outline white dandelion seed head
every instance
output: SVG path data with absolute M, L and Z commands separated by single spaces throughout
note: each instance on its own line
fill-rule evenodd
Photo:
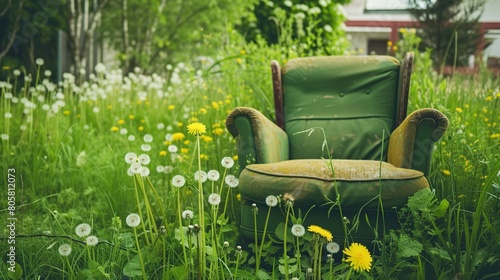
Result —
M 174 187 L 178 187 L 179 188 L 184 186 L 185 182 L 186 182 L 184 177 L 181 175 L 175 175 L 172 179 L 172 184 Z
M 291 231 L 294 236 L 301 237 L 305 234 L 305 229 L 303 225 L 299 224 L 294 224 L 291 229 Z
M 97 114 L 98 112 L 99 114 L 100 109 L 97 107 L 93 107 L 93 112 Z
M 44 64 L 44 60 L 41 58 L 37 58 L 35 61 L 36 64 L 40 66 L 42 66 Z
M 140 171 L 141 172 L 139 172 L 142 177 L 146 177 L 149 176 L 150 172 L 150 171 L 147 167 L 143 166 Z
M 120 130 L 120 134 L 122 135 L 126 135 L 128 132 L 129 131 L 125 128 L 121 128 Z
M 7 134 L 2 134 L 1 133 L 0 138 L 5 141 L 8 140 L 9 140 L 9 135 Z
M 229 248 L 229 244 L 230 245 L 228 241 L 224 241 L 223 244 L 223 246 L 227 248 L 228 246 Z
M 334 254 L 338 252 L 340 248 L 338 243 L 334 242 L 330 242 L 326 244 L 326 249 L 329 253 Z
M 168 174 L 172 172 L 174 168 L 171 166 L 165 166 L 164 172 L 167 174 Z
M 216 170 L 212 170 L 208 171 L 207 175 L 209 180 L 212 181 L 217 181 L 220 177 L 220 175 L 218 171 Z
M 59 254 L 62 256 L 69 256 L 71 253 L 72 249 L 70 245 L 68 244 L 62 244 L 58 249 Z
M 163 123 L 158 123 L 157 125 L 157 129 L 161 130 L 165 128 L 165 124 Z
M 135 141 L 135 136 L 133 135 L 129 135 L 128 137 L 128 141 L 133 142 L 131 141 Z
M 198 170 L 194 175 L 194 177 L 196 181 L 201 180 L 202 184 L 203 183 L 207 180 L 208 176 L 206 172 L 201 170 Z
M 164 173 L 165 169 L 165 167 L 161 165 L 159 165 L 156 167 L 156 171 L 159 173 Z
M 133 172 L 132 168 L 128 168 L 127 171 L 127 175 L 130 176 L 134 176 L 134 172 Z
M 144 142 L 149 143 L 153 141 L 153 136 L 150 134 L 145 134 L 143 137 Z
M 150 163 L 150 157 L 146 154 L 141 154 L 137 159 L 138 162 L 142 165 L 146 165 Z
M 50 77 L 52 74 L 53 73 L 49 70 L 45 70 L 44 73 L 44 74 L 46 77 Z
M 129 169 L 133 174 L 138 174 L 140 173 L 142 169 L 142 165 L 140 163 L 136 162 L 132 163 Z
M 88 236 L 86 239 L 86 244 L 89 246 L 94 246 L 98 244 L 98 239 L 97 237 L 92 235 L 93 236 Z
M 184 210 L 181 215 L 183 219 L 193 219 L 194 215 L 193 211 L 188 209 L 189 210 Z
M 140 216 L 139 215 L 135 213 L 130 213 L 126 218 L 126 222 L 129 227 L 137 227 L 141 222 Z
M 269 207 L 273 207 L 277 205 L 278 204 L 278 200 L 276 196 L 272 195 L 270 195 L 266 197 L 266 203 Z
M 89 235 L 91 232 L 91 227 L 90 225 L 86 223 L 83 223 L 76 226 L 75 231 L 77 235 L 77 236 L 81 237 L 85 237 Z
M 104 73 L 106 70 L 106 68 L 104 64 L 102 63 L 98 63 L 95 67 L 95 69 L 94 67 L 96 73 Z
M 224 157 L 221 162 L 221 163 L 224 168 L 229 168 L 233 167 L 234 163 L 234 160 L 230 157 Z
M 147 144 L 142 144 L 141 146 L 141 150 L 145 152 L 147 152 L 151 150 L 151 145 Z
M 5 119 L 11 119 L 13 115 L 11 114 L 13 113 L 7 112 L 4 114 Z
M 165 140 L 168 141 L 172 141 L 173 139 L 173 134 L 169 133 L 168 132 L 165 136 Z
M 228 175 L 225 177 L 225 181 L 228 186 L 232 188 L 233 188 L 237 187 L 239 183 L 239 179 L 237 178 L 233 175 Z
M 168 147 L 168 151 L 171 153 L 177 153 L 178 151 L 178 147 L 175 145 L 169 145 Z
M 137 162 L 138 157 L 137 156 L 135 153 L 131 152 L 130 152 L 125 155 L 125 159 L 126 163 L 131 164 L 135 162 Z
M 210 194 L 208 198 L 208 202 L 212 205 L 218 205 L 221 201 L 221 199 L 220 195 L 216 193 L 211 193 L 213 194 Z
M 15 76 L 19 76 L 21 73 L 21 71 L 17 69 L 13 70 L 14 77 Z

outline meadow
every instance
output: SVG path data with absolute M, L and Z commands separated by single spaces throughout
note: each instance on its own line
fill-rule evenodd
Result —
M 317 50 L 309 50 L 289 44 L 271 47 L 258 43 L 243 43 L 232 36 L 216 57 L 198 57 L 189 62 L 166 66 L 163 73 L 153 73 L 137 68 L 128 75 L 100 64 L 85 79 L 66 73 L 62 82 L 55 83 L 43 60 L 37 60 L 37 73 L 27 73 L 22 69 L 10 69 L 10 78 L 0 82 L 0 125 L 2 190 L 0 195 L 2 223 L 16 226 L 2 228 L 0 235 L 2 261 L 0 279 L 403 279 L 494 279 L 500 277 L 500 159 L 500 80 L 482 68 L 477 75 L 444 77 L 433 70 L 429 52 L 417 53 L 408 110 L 431 107 L 442 111 L 450 120 L 448 131 L 436 145 L 429 180 L 432 190 L 416 194 L 400 212 L 402 219 L 401 228 L 386 235 L 369 248 L 369 270 L 342 257 L 338 248 L 325 248 L 322 255 L 315 252 L 314 232 L 305 231 L 288 245 L 288 255 L 294 256 L 293 248 L 300 248 L 302 258 L 292 266 L 284 267 L 283 242 L 257 242 L 241 239 L 238 233 L 239 207 L 237 158 L 234 140 L 225 127 L 225 117 L 236 106 L 254 107 L 273 120 L 272 88 L 269 61 L 276 59 L 283 63 L 293 57 L 324 54 Z M 408 48 L 401 41 L 398 56 Z M 260 209 L 259 215 L 266 215 L 266 209 Z

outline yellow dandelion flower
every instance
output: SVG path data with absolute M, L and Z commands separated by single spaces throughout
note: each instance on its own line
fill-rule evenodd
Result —
M 213 108 L 217 110 L 218 108 L 219 110 L 219 104 L 216 102 L 214 100 L 211 104 Z
M 136 101 L 137 105 L 139 105 L 143 102 L 140 100 L 138 100 Z
M 233 158 L 233 160 L 237 161 L 238 159 L 238 155 L 234 155 Z
M 184 134 L 180 132 L 175 132 L 177 133 L 172 134 L 172 140 L 175 141 L 182 141 L 185 137 L 185 135 Z
M 143 126 L 139 126 L 138 129 L 139 131 L 143 131 L 144 129 L 144 127 Z
M 181 153 L 186 154 L 190 151 L 186 148 L 182 148 L 180 149 Z
M 395 45 L 392 47 L 393 51 L 397 51 L 398 50 L 398 46 Z
M 351 264 L 350 265 L 354 270 L 359 271 L 370 271 L 372 262 L 372 257 L 369 251 L 365 246 L 358 243 L 352 243 L 349 247 L 343 250 L 343 252 L 347 258 L 343 261 Z
M 163 150 L 159 152 L 159 155 L 162 156 L 166 156 L 167 154 L 168 153 L 164 150 Z
M 208 160 L 208 156 L 205 154 L 200 154 L 200 159 L 207 160 Z
M 182 127 L 183 125 L 183 123 L 182 122 L 178 122 L 177 125 L 177 127 Z
M 123 125 L 125 122 L 125 120 L 121 119 L 119 121 L 118 119 L 118 124 L 121 125 Z
M 496 94 L 496 98 L 500 98 L 500 92 Z
M 500 133 L 498 133 L 490 135 L 490 138 L 495 139 L 500 138 Z
M 241 194 L 237 194 L 236 196 L 236 200 L 239 201 L 241 201 Z
M 448 170 L 443 170 L 441 171 L 444 175 L 448 176 L 451 175 L 451 172 Z
M 112 132 L 116 132 L 119 131 L 119 127 L 115 126 L 114 125 L 111 129 Z
M 315 233 L 324 238 L 329 242 L 332 241 L 333 237 L 330 231 L 327 230 L 322 228 L 322 227 L 315 225 L 311 225 L 308 227 L 308 231 L 314 233 Z
M 238 64 L 242 64 L 243 60 L 241 58 L 237 58 L 236 61 Z
M 465 108 L 467 109 L 471 106 L 469 104 L 465 104 L 464 107 Z
M 112 105 L 107 105 L 107 109 L 110 110 L 112 109 Z
M 201 123 L 197 122 L 193 122 L 195 123 L 192 123 L 187 126 L 188 132 L 189 134 L 196 135 L 200 135 L 206 132 L 206 126 Z
M 145 123 L 145 120 L 143 119 L 140 120 L 141 123 Z
M 486 114 L 487 112 L 488 114 L 488 109 L 486 108 L 482 108 L 482 112 Z
M 484 99 L 487 101 L 490 101 L 494 98 L 492 96 L 488 96 Z
M 462 113 L 463 111 L 463 109 L 459 107 L 458 107 L 454 110 L 458 113 Z
M 204 108 L 200 108 L 200 110 L 199 110 L 201 114 L 206 114 L 207 112 L 208 111 Z
M 215 128 L 214 130 L 214 134 L 219 136 L 223 134 L 224 132 L 225 131 L 221 128 Z
M 70 115 L 70 111 L 68 110 L 66 110 L 62 113 L 67 116 Z
M 207 143 L 209 143 L 213 141 L 213 138 L 209 136 L 206 136 L 202 139 Z
M 387 46 L 389 46 L 389 47 L 393 46 L 393 42 L 389 40 L 388 42 L 387 40 Z
M 191 141 L 190 140 L 186 140 L 182 143 L 184 143 L 184 145 L 190 145 L 191 143 Z
M 175 106 L 174 105 L 170 105 L 166 108 L 169 110 L 174 110 Z
M 134 119 L 134 115 L 131 114 L 127 117 L 130 119 Z
M 246 51 L 245 50 L 241 50 L 240 53 L 241 55 L 245 55 Z

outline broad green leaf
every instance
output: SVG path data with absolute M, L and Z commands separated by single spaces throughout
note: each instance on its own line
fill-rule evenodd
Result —
M 402 234 L 399 239 L 398 243 L 399 249 L 397 253 L 400 257 L 406 258 L 418 256 L 421 253 L 423 245 L 418 241 L 409 237 L 408 235 L 404 234 Z
M 434 211 L 433 214 L 437 217 L 444 217 L 447 211 L 450 204 L 446 199 L 443 199 L 438 206 Z
M 12 266 L 8 265 L 8 272 L 7 274 L 10 279 L 15 280 L 21 279 L 23 272 L 22 267 L 16 262 L 14 266 Z

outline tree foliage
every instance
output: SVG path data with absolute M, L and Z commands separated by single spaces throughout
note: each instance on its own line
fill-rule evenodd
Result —
M 326 0 L 315 1 L 311 0 L 300 0 L 296 1 L 284 0 L 278 0 L 272 1 L 264 0 L 260 0 L 254 9 L 252 14 L 244 18 L 242 24 L 237 28 L 248 41 L 255 41 L 259 38 L 262 38 L 270 44 L 282 44 L 287 40 L 296 40 L 305 43 L 301 45 L 313 49 L 324 49 L 326 53 L 333 54 L 337 54 L 343 51 L 346 43 L 343 39 L 345 38 L 342 27 L 345 17 L 340 6 L 342 4 L 347 4 L 351 0 L 340 0 L 338 1 Z M 285 33 L 291 30 L 290 34 Z
M 421 47 L 426 48 L 431 48 L 433 52 L 433 59 L 436 65 L 453 65 L 462 66 L 467 65 L 469 56 L 475 53 L 480 34 L 479 29 L 479 19 L 484 8 L 485 0 L 408 0 L 410 5 L 410 11 L 412 15 L 421 25 L 418 35 L 422 38 Z
M 108 40 L 113 48 L 119 51 L 118 57 L 127 72 L 137 66 L 151 70 L 163 67 L 168 63 L 190 60 L 201 55 L 210 55 L 214 45 L 225 44 L 225 33 L 235 24 L 239 23 L 241 17 L 247 14 L 255 1 L 213 0 L 208 1 L 202 0 L 121 0 L 110 3 L 104 12 L 108 15 L 103 18 L 102 32 L 104 37 Z

